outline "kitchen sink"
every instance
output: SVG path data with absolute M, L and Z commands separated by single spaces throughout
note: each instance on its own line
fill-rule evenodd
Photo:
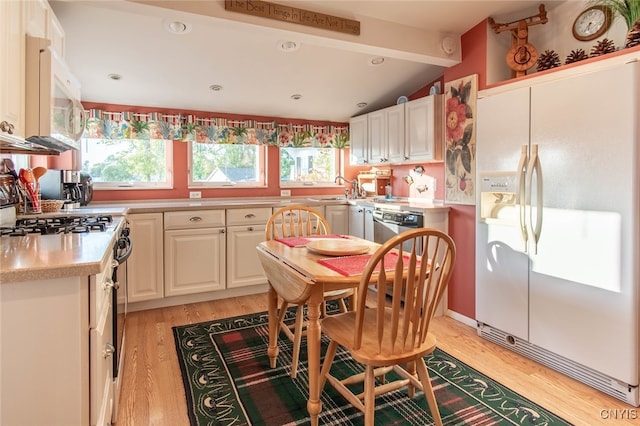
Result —
M 333 196 L 329 197 L 309 197 L 308 200 L 316 202 L 321 201 L 348 201 L 348 199 L 344 196 Z
M 406 197 L 397 197 L 387 198 L 381 197 L 377 197 L 373 199 L 374 204 L 375 203 L 404 203 L 408 202 L 408 198 Z

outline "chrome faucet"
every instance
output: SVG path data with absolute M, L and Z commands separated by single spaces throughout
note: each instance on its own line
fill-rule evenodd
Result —
M 349 183 L 353 186 L 350 192 L 345 188 L 345 197 L 353 199 L 360 198 L 366 198 L 362 196 L 366 193 L 360 189 L 357 178 L 350 181 L 340 175 L 338 175 L 333 182 L 337 183 L 341 179 L 345 183 Z
M 340 175 L 337 175 L 334 181 L 337 184 L 340 179 L 344 181 L 342 182 L 349 183 L 353 183 L 353 181 L 348 181 L 347 179 Z

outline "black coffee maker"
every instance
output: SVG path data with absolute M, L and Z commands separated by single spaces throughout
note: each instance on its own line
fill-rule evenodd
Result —
M 84 172 L 80 172 L 80 182 L 81 198 L 80 205 L 85 206 L 89 204 L 92 200 L 93 194 L 93 181 L 91 177 L 88 173 Z
M 66 201 L 62 208 L 67 210 L 80 207 L 82 196 L 80 184 L 80 172 L 78 171 L 49 169 L 39 180 L 42 199 L 59 200 Z

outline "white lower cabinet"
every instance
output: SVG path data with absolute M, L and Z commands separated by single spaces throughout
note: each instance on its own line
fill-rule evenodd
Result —
M 228 235 L 227 246 L 227 288 L 234 288 L 262 284 L 266 284 L 267 280 L 264 271 L 257 255 L 256 246 L 265 239 L 265 226 L 272 213 L 272 208 L 237 209 L 227 209 L 227 231 Z
M 349 205 L 326 205 L 325 210 L 325 216 L 330 226 L 332 234 L 348 235 L 350 233 L 349 226 Z
M 225 254 L 226 234 L 224 228 L 205 228 L 201 229 L 173 230 L 165 231 L 165 297 L 213 291 L 225 289 Z
M 364 234 L 365 230 L 364 226 L 365 216 L 365 208 L 361 206 L 355 205 L 351 205 L 349 208 L 349 216 L 348 223 L 349 235 L 356 236 L 354 237 L 365 238 Z
M 127 294 L 128 302 L 132 303 L 156 299 L 161 299 L 164 295 L 163 242 L 163 213 L 142 213 L 127 215 L 130 231 L 130 237 L 134 244 L 134 248 L 127 264 Z
M 115 284 L 112 279 L 112 257 L 107 261 L 107 267 L 101 273 L 90 277 L 89 294 L 89 307 L 90 359 L 89 363 L 90 377 L 90 411 L 91 425 L 102 426 L 107 426 L 111 425 L 113 409 L 115 404 L 113 357 L 117 356 L 114 344 L 113 327 L 113 289 Z
M 349 208 L 349 212 L 348 225 L 349 235 L 351 235 L 371 241 L 374 241 L 374 236 L 373 207 L 358 205 L 351 205 Z
M 105 268 L 100 274 L 18 282 L 3 282 L 0 286 L 0 333 L 2 340 L 0 347 L 0 369 L 2 376 L 0 383 L 0 425 L 7 426 L 42 425 L 53 426 L 111 426 L 114 401 L 117 396 L 113 384 L 113 354 L 111 261 L 107 259 Z
M 164 293 L 165 297 L 207 292 L 225 289 L 225 278 L 226 236 L 224 214 L 224 210 L 169 212 L 165 213 L 164 258 L 164 270 L 165 278 Z
M 264 226 L 255 225 L 257 226 L 236 226 L 227 228 L 228 236 L 228 251 L 229 255 L 227 265 L 227 273 L 228 277 L 227 284 L 228 288 L 240 287 L 259 284 L 263 284 L 267 282 L 265 274 L 257 256 L 256 246 L 265 239 Z
M 373 207 L 364 207 L 364 239 L 371 241 L 374 241 L 374 230 L 373 211 Z

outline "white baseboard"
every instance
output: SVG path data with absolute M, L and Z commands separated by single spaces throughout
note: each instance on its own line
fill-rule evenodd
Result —
M 477 327 L 477 323 L 476 320 L 470 318 L 456 312 L 448 309 L 446 315 L 447 316 L 455 320 L 471 327 L 475 329 Z

